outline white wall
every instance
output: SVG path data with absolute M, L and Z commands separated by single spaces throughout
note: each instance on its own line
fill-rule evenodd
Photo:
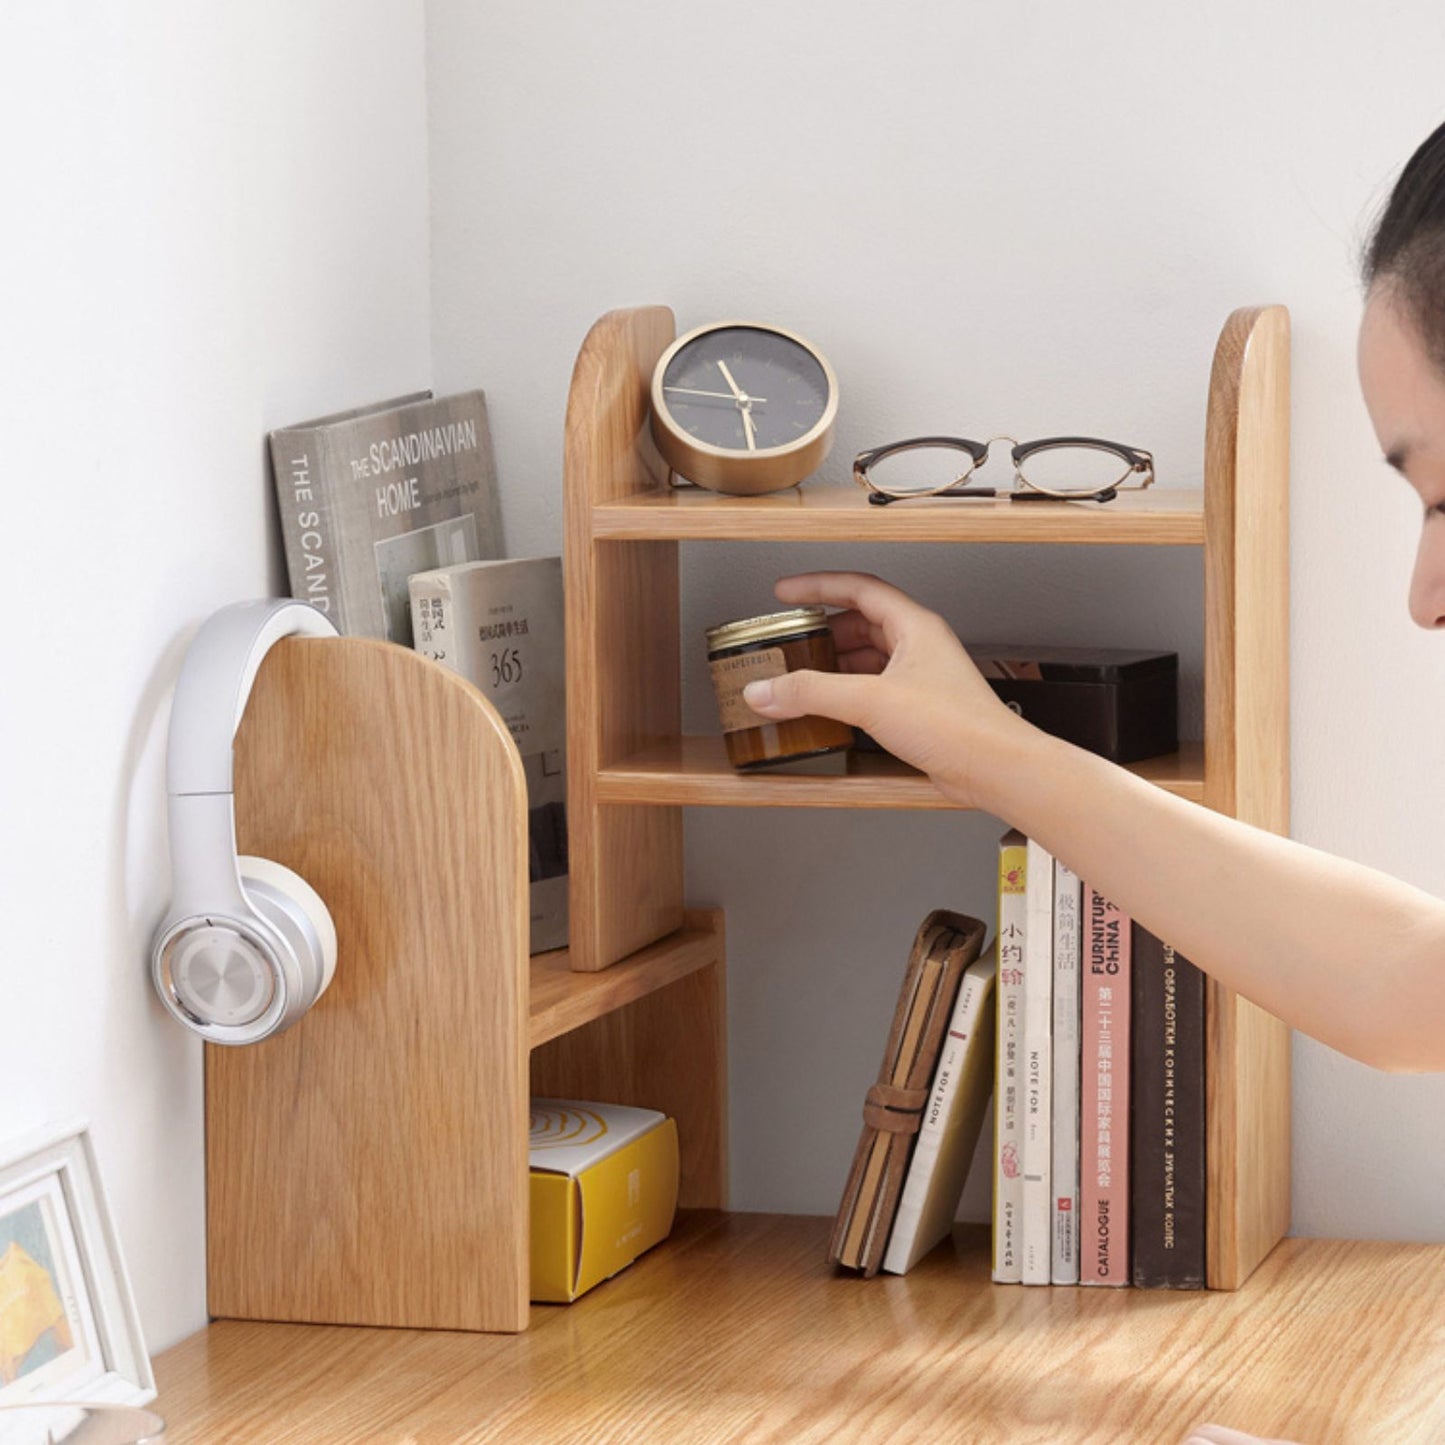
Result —
M 423 26 L 420 0 L 373 0 L 362 16 L 339 0 L 198 7 L 152 0 L 117 6 L 91 1 L 60 6 L 6 6 L 0 14 L 0 426 L 10 604 L 0 696 L 0 887 L 0 1143 L 56 1118 L 88 1116 L 152 1349 L 160 1349 L 205 1321 L 200 1047 L 163 1016 L 146 982 L 146 941 L 167 897 L 161 752 L 168 696 L 187 637 L 217 605 L 284 589 L 263 450 L 267 428 L 430 382 Z
M 1285 301 L 1294 315 L 1293 833 L 1445 893 L 1442 641 L 1411 631 L 1403 603 L 1417 509 L 1379 460 L 1353 377 L 1357 251 L 1368 213 L 1410 151 L 1440 118 L 1445 41 L 1436 4 L 1406 0 L 1388 15 L 1339 0 L 1308 12 L 1231 0 L 1191 10 L 1120 0 L 1107 6 L 810 3 L 680 6 L 659 0 L 568 7 L 427 0 L 436 383 L 489 389 L 510 542 L 519 552 L 559 547 L 562 416 L 572 357 L 592 319 L 617 304 L 670 303 L 683 327 L 733 315 L 771 318 L 811 336 L 835 362 L 845 397 L 829 477 L 862 445 L 934 428 L 1027 436 L 1081 429 L 1151 447 L 1168 482 L 1198 482 L 1210 353 L 1225 315 L 1241 303 Z M 688 818 L 690 896 L 728 906 L 734 1199 L 740 1207 L 831 1211 L 846 1170 L 863 1090 L 874 1074 L 907 938 L 925 908 L 948 903 L 990 916 L 991 818 L 697 811 Z M 686 554 L 687 715 L 693 727 L 710 727 L 700 627 L 766 607 L 774 575 L 807 564 L 855 561 L 888 572 L 975 636 L 1168 645 L 1184 654 L 1187 714 L 1199 719 L 1198 555 L 1004 549 L 734 548 Z M 1437 1148 L 1445 1080 L 1384 1077 L 1302 1039 L 1295 1050 L 1295 1227 L 1305 1233 L 1445 1239 L 1445 1154 Z

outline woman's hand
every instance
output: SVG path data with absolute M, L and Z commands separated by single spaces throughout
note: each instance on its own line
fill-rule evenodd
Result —
M 810 714 L 829 716 L 866 730 L 888 751 L 928 774 L 947 797 L 963 806 L 998 811 L 998 798 L 990 782 L 1004 776 L 1016 749 L 1039 734 L 998 700 L 945 621 L 894 587 L 867 573 L 820 572 L 783 578 L 774 589 L 779 600 L 792 605 L 826 605 L 846 609 L 829 618 L 838 651 L 841 675 L 799 670 L 771 680 L 749 684 L 743 695 L 749 706 L 763 717 L 780 720 Z

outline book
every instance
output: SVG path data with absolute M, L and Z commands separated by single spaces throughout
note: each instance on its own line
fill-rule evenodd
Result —
M 460 562 L 499 557 L 503 552 L 498 496 L 484 393 L 473 391 L 437 400 L 425 392 L 271 431 L 270 451 L 292 595 L 324 611 L 343 634 L 384 638 L 410 646 L 413 640 L 407 579 L 414 573 Z
M 939 909 L 929 914 L 915 935 L 877 1081 L 868 1091 L 863 1109 L 864 1123 L 828 1246 L 828 1262 L 859 1270 L 868 1278 L 878 1273 L 896 1212 L 911 1151 L 964 970 L 981 952 L 985 929 L 980 921 Z
M 1026 864 L 1023 1004 L 1022 1231 L 1021 1281 L 1027 1285 L 1048 1285 L 1051 1280 L 1053 1201 L 1051 1182 L 1052 1141 L 1053 905 L 1054 861 L 1050 853 L 1033 839 L 1026 840 Z
M 884 1271 L 902 1275 L 949 1235 L 978 1142 L 993 1086 L 997 952 L 992 948 L 965 969 L 905 1179 L 897 1213 L 882 1264 Z
M 1136 922 L 1132 932 L 1132 1079 L 1130 1224 L 1133 1285 L 1149 1288 L 1203 1289 L 1206 1284 L 1206 1246 L 1205 991 L 1203 973 L 1173 948 Z
M 999 841 L 998 964 L 996 1018 L 997 1029 L 993 1192 L 992 1279 L 1000 1283 L 1019 1283 L 1022 1277 L 1022 1181 L 1021 1156 L 1024 947 L 1026 922 L 1025 894 L 1027 867 L 1026 839 L 1013 829 Z
M 1084 968 L 1082 973 L 1081 1072 L 1080 1285 L 1121 1286 L 1130 1283 L 1129 1226 L 1129 1162 L 1130 938 L 1129 919 L 1096 889 L 1085 886 Z
M 1053 1137 L 1052 1170 L 1053 1218 L 1051 1275 L 1054 1285 L 1071 1285 L 1079 1282 L 1078 1229 L 1079 1212 L 1080 1084 L 1080 974 L 1082 886 L 1080 878 L 1059 859 L 1054 866 L 1053 1021 Z
M 507 725 L 521 755 L 527 784 L 530 905 L 530 950 L 533 954 L 565 946 L 568 938 L 568 860 L 566 814 L 565 644 L 562 565 L 559 557 L 473 562 L 414 574 L 408 581 L 416 650 L 463 675 L 489 699 Z

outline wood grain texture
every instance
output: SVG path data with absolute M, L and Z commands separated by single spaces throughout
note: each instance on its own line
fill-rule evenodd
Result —
M 1205 803 L 1211 807 L 1273 832 L 1289 831 L 1288 613 L 1289 319 L 1283 306 L 1238 310 L 1228 319 L 1215 350 L 1206 430 L 1205 547 Z M 1286 1025 L 1211 981 L 1208 987 L 1207 1034 L 1210 1163 L 1208 1269 L 1211 1288 L 1238 1287 L 1290 1225 L 1290 1036 Z
M 883 809 L 952 809 L 958 806 L 942 795 L 927 776 L 887 755 L 860 750 L 828 760 L 828 771 L 791 771 L 775 769 L 740 774 L 730 766 L 721 736 L 686 736 L 659 743 L 601 769 L 597 781 L 597 797 L 609 803 L 707 806 L 868 808 Z M 1203 749 L 1200 743 L 1183 743 L 1180 752 L 1130 765 L 1129 770 L 1171 792 L 1197 802 L 1203 798 Z
M 523 1329 L 528 1302 L 528 1134 L 526 797 L 521 763 L 504 724 L 476 688 L 410 650 L 367 639 L 283 640 L 262 665 L 235 747 L 237 824 L 240 847 L 294 868 L 320 891 L 336 921 L 340 953 L 334 982 L 317 1007 L 288 1032 L 248 1049 L 206 1048 L 208 1274 L 210 1310 L 216 1316 L 480 1330 Z
M 531 1062 L 532 1094 L 658 1108 L 677 1120 L 680 1152 L 680 1203 L 685 1207 L 722 1208 L 728 1200 L 728 1153 L 726 998 L 722 912 L 706 911 L 688 914 L 692 927 L 708 931 L 714 941 L 715 961 L 533 1050 Z
M 682 819 L 677 809 L 603 807 L 594 783 L 601 765 L 680 732 L 678 550 L 675 542 L 594 543 L 591 524 L 593 507 L 665 485 L 668 473 L 649 436 L 647 396 L 653 366 L 676 332 L 672 313 L 662 306 L 607 313 L 592 327 L 578 354 L 568 399 L 564 455 L 564 489 L 569 785 L 571 967 L 581 970 L 600 970 L 682 926 Z
M 599 539 L 633 539 L 769 541 L 850 541 L 1199 545 L 1205 540 L 1200 489 L 1153 488 L 1142 492 L 1123 492 L 1113 502 L 1013 502 L 997 499 L 919 499 L 880 507 L 869 504 L 865 490 L 849 484 L 810 482 L 790 491 L 761 496 L 725 496 L 702 489 L 657 487 L 618 499 L 600 500 L 591 511 L 592 535 Z
M 171 1445 L 263 1439 L 273 1445 L 463 1445 L 493 1441 L 602 1442 L 778 1442 L 954 1441 L 978 1445 L 1172 1445 L 1205 1420 L 1310 1445 L 1434 1445 L 1445 1437 L 1445 1246 L 1285 1239 L 1241 1291 L 1209 1294 L 991 1286 L 984 1235 L 964 1227 L 905 1277 L 862 1281 L 819 1264 L 829 1221 L 789 1217 L 705 1214 L 681 1219 L 672 1239 L 573 1306 L 535 1307 L 529 1332 L 514 1337 L 218 1323 L 161 1355 L 154 1364 Z
M 721 917 L 709 911 L 688 913 L 686 927 L 607 969 L 595 972 L 573 971 L 566 949 L 532 956 L 530 971 L 530 1042 L 532 1049 L 722 959 Z

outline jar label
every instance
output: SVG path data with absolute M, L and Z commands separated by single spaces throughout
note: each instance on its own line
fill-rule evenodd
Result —
M 789 671 L 781 648 L 768 648 L 710 661 L 709 665 L 717 698 L 720 717 L 724 733 L 764 726 L 766 721 L 748 707 L 743 697 L 743 690 L 750 682 L 783 676 Z

